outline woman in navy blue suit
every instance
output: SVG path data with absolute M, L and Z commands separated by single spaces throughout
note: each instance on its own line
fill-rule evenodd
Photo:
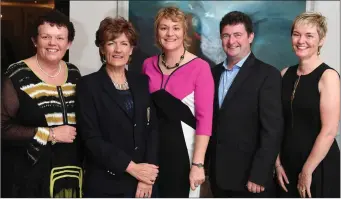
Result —
M 151 103 L 148 87 L 148 79 L 145 75 L 128 71 L 124 68 L 128 62 L 137 38 L 135 31 L 131 23 L 120 17 L 114 19 L 109 17 L 101 22 L 96 34 L 96 46 L 98 46 L 103 65 L 99 71 L 83 77 L 77 85 L 77 118 L 78 130 L 86 149 L 86 153 L 84 184 L 84 196 L 100 198 L 107 197 L 151 197 L 153 185 L 158 173 L 158 166 L 156 166 L 157 141 L 153 107 Z

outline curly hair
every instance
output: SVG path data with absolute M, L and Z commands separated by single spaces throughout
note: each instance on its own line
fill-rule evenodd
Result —
M 71 42 L 74 40 L 75 35 L 75 31 L 73 23 L 69 20 L 69 17 L 68 17 L 59 11 L 54 9 L 39 17 L 38 18 L 34 23 L 31 32 L 31 37 L 35 40 L 37 40 L 38 32 L 38 28 L 39 26 L 44 24 L 45 23 L 49 23 L 52 27 L 55 25 L 59 27 L 63 27 L 67 28 L 68 32 L 68 41 Z

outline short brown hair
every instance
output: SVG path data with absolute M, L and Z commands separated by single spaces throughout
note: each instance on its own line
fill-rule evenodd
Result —
M 39 33 L 38 30 L 40 25 L 44 25 L 42 24 L 47 23 L 52 27 L 55 25 L 58 27 L 65 27 L 68 31 L 68 41 L 71 42 L 74 40 L 75 35 L 75 31 L 73 23 L 72 23 L 66 15 L 61 12 L 57 10 L 54 9 L 39 17 L 38 18 L 34 23 L 31 32 L 31 38 L 33 38 L 35 42 Z
M 292 25 L 291 31 L 291 35 L 292 35 L 296 24 L 309 24 L 315 26 L 316 26 L 319 37 L 322 39 L 326 36 L 327 30 L 327 24 L 326 17 L 325 17 L 321 14 L 317 12 L 305 12 L 296 17 Z
M 126 36 L 131 46 L 136 46 L 137 44 L 137 38 L 138 36 L 132 24 L 122 17 L 118 17 L 114 18 L 110 17 L 107 17 L 101 21 L 98 29 L 96 32 L 96 38 L 95 42 L 96 46 L 102 48 L 105 43 L 105 42 L 113 40 L 120 36 L 123 32 Z M 102 63 L 103 61 L 103 56 L 99 51 L 101 57 Z
M 233 11 L 228 13 L 221 19 L 220 24 L 220 34 L 221 34 L 224 27 L 228 25 L 232 25 L 243 24 L 246 30 L 248 35 L 251 35 L 249 34 L 253 33 L 253 24 L 251 18 L 246 14 L 242 12 L 238 11 Z
M 184 12 L 179 9 L 179 8 L 172 6 L 169 7 L 161 8 L 158 12 L 155 18 L 154 24 L 154 28 L 156 45 L 160 48 L 162 48 L 161 44 L 159 43 L 158 36 L 158 29 L 160 21 L 165 18 L 166 19 L 170 19 L 175 22 L 181 22 L 183 26 L 184 32 L 184 44 L 185 48 L 188 48 L 190 45 L 191 39 L 188 35 L 188 29 L 187 18 Z

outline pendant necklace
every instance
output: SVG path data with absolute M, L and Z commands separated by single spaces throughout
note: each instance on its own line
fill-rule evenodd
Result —
M 173 66 L 171 66 L 167 65 L 166 61 L 165 60 L 165 53 L 162 53 L 161 56 L 161 61 L 162 63 L 168 70 L 173 69 L 179 66 L 181 62 L 184 58 L 184 57 L 186 50 L 186 48 L 180 58 L 179 62 L 178 62 Z

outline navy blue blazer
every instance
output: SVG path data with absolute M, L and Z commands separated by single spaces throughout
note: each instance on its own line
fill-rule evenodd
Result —
M 124 98 L 118 93 L 104 67 L 102 67 L 99 71 L 81 78 L 77 85 L 76 91 L 77 98 L 76 105 L 77 131 L 80 136 L 85 147 L 85 160 L 84 191 L 85 195 L 91 195 L 100 197 L 104 195 L 113 195 L 123 193 L 130 193 L 136 191 L 137 180 L 125 171 L 131 160 L 137 163 L 146 163 L 157 164 L 157 129 L 155 111 L 150 97 L 147 76 L 134 72 L 126 71 L 126 76 L 133 99 L 134 107 L 134 113 L 133 118 L 129 116 L 124 106 Z

